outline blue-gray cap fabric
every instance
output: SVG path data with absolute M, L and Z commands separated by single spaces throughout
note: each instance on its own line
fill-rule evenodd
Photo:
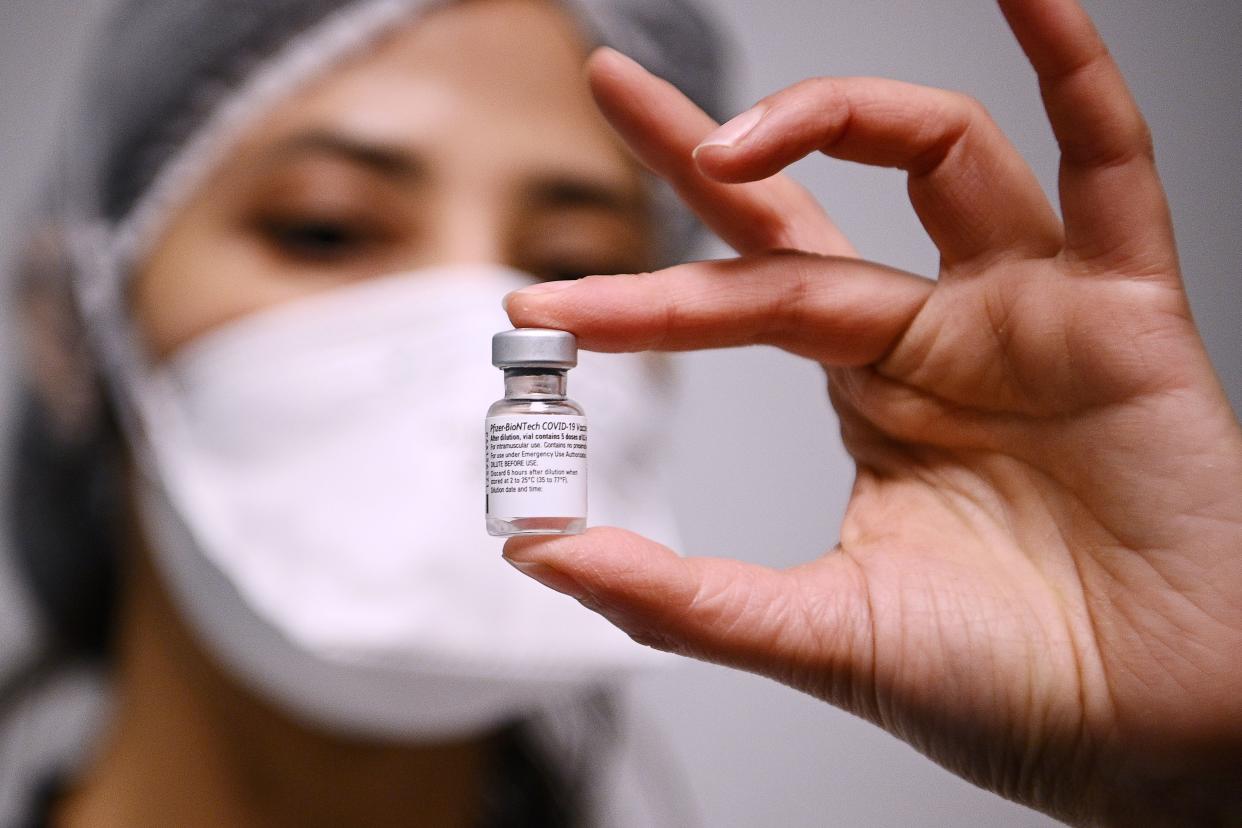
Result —
M 82 138 L 72 150 L 88 152 L 88 162 L 79 172 L 95 176 L 91 190 L 99 194 L 98 214 L 114 222 L 122 219 L 161 168 L 231 89 L 237 87 L 264 57 L 275 52 L 288 37 L 307 28 L 346 2 L 339 0 L 124 0 L 113 9 L 96 38 L 97 50 L 89 64 L 88 78 L 82 101 Z

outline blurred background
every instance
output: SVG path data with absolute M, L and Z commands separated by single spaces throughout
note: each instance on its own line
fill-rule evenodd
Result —
M 663 750 L 676 770 L 669 779 L 671 795 L 691 797 L 707 826 L 1039 826 L 1057 823 L 969 786 L 871 726 L 767 680 L 688 661 L 666 673 L 641 680 L 631 695 L 635 711 L 659 725 Z M 726 555 L 784 567 L 818 555 L 833 545 L 853 470 L 839 443 L 818 367 L 764 347 L 684 356 L 685 400 L 674 429 L 679 441 L 670 459 L 687 554 Z M 1236 409 L 1242 406 L 1242 100 L 1242 5 L 1233 0 L 1186 0 L 1169 3 L 1098 0 L 1087 3 L 1153 127 L 1161 169 L 1175 218 L 1187 288 L 1206 343 Z M 734 98 L 738 112 L 766 93 L 810 75 L 879 75 L 963 90 L 981 100 L 1026 156 L 1050 193 L 1055 191 L 1056 149 L 1040 108 L 1034 78 L 993 4 L 984 0 L 880 0 L 873 2 L 711 0 L 732 30 L 739 60 Z M 89 15 L 82 0 L 4 0 L 0 5 L 0 274 L 8 270 L 24 211 L 32 204 L 88 34 Z M 906 202 L 902 175 L 813 158 L 797 164 L 792 173 L 815 192 L 866 257 L 928 275 L 936 271 L 937 259 Z M 27 647 L 35 633 L 21 625 L 23 594 L 0 592 L 0 647 Z M 12 399 L 11 321 L 0 316 L 0 416 L 7 417 Z M 0 549 L 0 590 L 14 588 L 1 570 L 8 566 Z M 719 245 L 706 248 L 704 256 L 727 255 Z

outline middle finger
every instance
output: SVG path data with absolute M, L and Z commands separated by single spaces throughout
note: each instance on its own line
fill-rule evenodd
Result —
M 1046 256 L 1059 252 L 1063 244 L 1063 229 L 1032 171 L 980 103 L 960 94 L 879 78 L 815 78 L 780 91 L 709 136 L 695 153 L 701 170 L 720 181 L 743 182 L 765 178 L 817 150 L 836 158 L 907 170 L 911 203 L 948 266 L 1007 254 Z M 749 123 L 754 126 L 730 142 L 730 133 Z
M 587 64 L 593 94 L 605 116 L 646 166 L 671 184 L 683 200 L 718 235 L 742 255 L 784 248 L 835 256 L 856 256 L 856 251 L 809 192 L 784 175 L 739 185 L 721 183 L 701 174 L 692 155 L 695 146 L 718 124 L 673 86 L 651 74 L 629 58 L 609 48 L 599 48 Z

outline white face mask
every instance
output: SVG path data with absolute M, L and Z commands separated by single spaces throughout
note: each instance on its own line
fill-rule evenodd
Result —
M 659 658 L 571 600 L 541 588 L 502 562 L 499 541 L 485 534 L 483 508 L 482 417 L 503 389 L 502 374 L 490 365 L 490 336 L 510 326 L 498 303 L 506 292 L 530 283 L 530 278 L 495 266 L 446 267 L 370 280 L 257 313 L 204 335 L 155 368 L 136 368 L 123 381 L 144 475 L 139 507 L 159 565 L 190 623 L 233 671 L 290 711 L 323 727 L 381 736 L 432 739 L 481 730 L 539 710 Z M 675 538 L 657 467 L 670 400 L 667 362 L 656 356 L 584 354 L 569 378 L 570 396 L 583 404 L 591 423 L 590 522 L 623 525 L 671 543 Z

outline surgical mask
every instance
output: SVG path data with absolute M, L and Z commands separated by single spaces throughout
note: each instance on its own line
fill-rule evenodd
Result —
M 661 658 L 565 597 L 543 589 L 507 566 L 483 526 L 482 416 L 502 380 L 489 359 L 490 335 L 510 326 L 499 305 L 504 293 L 531 283 L 531 278 L 491 265 L 437 268 L 372 279 L 259 312 L 205 334 L 157 365 L 133 365 L 119 388 L 129 406 L 140 471 L 140 514 L 170 591 L 190 623 L 227 666 L 251 687 L 312 724 L 346 732 L 393 738 L 440 739 L 478 732 L 563 702 Z M 575 395 L 592 413 L 591 523 L 617 523 L 671 543 L 674 539 L 670 512 L 657 480 L 670 398 L 668 364 L 657 356 L 585 354 L 576 372 Z

